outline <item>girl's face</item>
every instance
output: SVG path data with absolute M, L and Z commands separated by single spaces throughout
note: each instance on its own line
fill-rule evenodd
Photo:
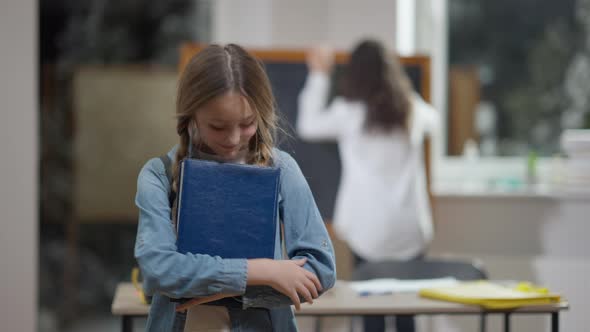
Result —
M 257 128 L 256 116 L 245 97 L 239 93 L 233 92 L 229 92 L 211 100 L 196 112 L 196 121 L 199 135 L 201 142 L 215 154 L 225 159 L 230 160 L 238 158 L 248 149 L 249 142 L 256 132 Z

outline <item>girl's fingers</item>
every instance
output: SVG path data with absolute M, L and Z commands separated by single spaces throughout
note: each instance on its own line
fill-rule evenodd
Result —
M 315 299 L 319 297 L 319 295 L 315 284 L 309 279 L 305 279 L 304 281 L 304 285 L 309 292 L 310 292 L 313 299 Z
M 295 290 L 291 290 L 288 295 L 291 300 L 293 303 L 296 309 L 296 310 L 300 310 L 300 302 L 299 297 L 296 291 Z
M 293 262 L 296 262 L 294 263 L 301 267 L 307 262 L 307 258 L 303 258 L 301 259 L 293 260 Z
M 314 283 L 316 288 L 318 291 L 322 291 L 323 288 L 319 280 L 315 274 L 307 270 L 305 270 L 305 275 Z
M 298 291 L 297 292 L 305 299 L 307 303 L 311 304 L 313 303 L 313 299 L 311 294 L 307 287 L 303 284 L 301 284 L 297 287 L 298 289 Z

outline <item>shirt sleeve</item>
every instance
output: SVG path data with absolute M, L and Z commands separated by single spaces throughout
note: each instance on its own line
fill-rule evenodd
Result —
M 279 203 L 279 216 L 284 226 L 284 243 L 288 259 L 295 259 L 308 258 L 304 268 L 313 273 L 317 276 L 322 286 L 322 293 L 333 287 L 336 279 L 335 257 L 333 247 L 323 221 L 314 200 L 310 189 L 296 162 L 291 156 L 284 152 L 277 151 L 278 164 L 281 169 L 281 199 Z M 247 287 L 243 300 L 244 308 L 253 307 L 275 308 L 292 304 L 291 298 L 267 286 Z M 304 298 L 300 296 L 300 302 L 306 302 Z
M 176 237 L 170 218 L 170 208 L 168 199 L 169 183 L 163 169 L 163 165 L 159 159 L 151 159 L 142 169 L 138 177 L 137 192 L 135 202 L 139 210 L 139 221 L 135 249 L 135 255 L 142 274 L 144 291 L 149 295 L 160 293 L 172 298 L 199 297 L 222 293 L 243 294 L 246 288 L 247 276 L 247 263 L 245 259 L 225 259 L 199 254 L 182 254 L 177 252 Z
M 284 225 L 285 246 L 288 259 L 296 259 L 307 258 L 307 262 L 304 267 L 315 274 L 318 278 L 324 291 L 332 287 L 336 280 L 336 273 L 334 249 L 324 223 L 307 182 L 295 160 L 285 152 L 281 152 L 282 168 L 281 190 L 282 198 L 279 207 L 279 213 Z
M 424 131 L 426 135 L 434 136 L 437 135 L 440 130 L 441 123 L 441 119 L 440 112 L 438 111 L 430 104 L 421 99 L 419 101 L 422 110 L 422 114 L 424 125 Z
M 336 97 L 328 107 L 325 106 L 327 101 L 330 85 L 329 78 L 326 74 L 320 73 L 311 73 L 307 79 L 303 89 L 298 98 L 298 117 L 296 125 L 298 134 L 301 138 L 314 141 L 331 140 L 335 140 L 340 136 L 343 124 L 346 120 L 346 114 L 347 102 L 341 97 Z
M 436 157 L 440 155 L 442 147 L 442 140 L 441 135 L 442 131 L 441 124 L 442 126 L 441 120 L 442 118 L 439 111 L 416 94 L 412 99 L 413 114 L 412 115 L 411 140 L 414 144 L 419 143 L 421 144 L 425 137 L 430 137 L 432 144 L 432 155 Z

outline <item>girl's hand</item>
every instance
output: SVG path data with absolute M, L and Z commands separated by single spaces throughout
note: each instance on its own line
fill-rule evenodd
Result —
M 308 69 L 313 72 L 318 72 L 327 73 L 331 72 L 334 62 L 334 53 L 332 49 L 328 47 L 318 47 L 310 49 L 307 53 L 307 61 Z
M 309 304 L 313 303 L 313 300 L 319 296 L 318 292 L 322 290 L 319 280 L 315 274 L 303 268 L 307 259 L 288 260 L 253 259 L 248 261 L 248 285 L 268 285 L 287 296 L 291 299 L 297 310 L 300 310 L 300 300 L 299 296 L 304 297 Z

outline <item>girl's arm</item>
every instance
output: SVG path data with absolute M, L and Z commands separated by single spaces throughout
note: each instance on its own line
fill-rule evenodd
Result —
M 294 159 L 285 152 L 276 151 L 277 164 L 281 167 L 281 199 L 279 203 L 279 215 L 284 226 L 285 246 L 288 260 L 249 260 L 249 285 L 242 299 L 245 307 L 258 307 L 271 308 L 294 304 L 298 309 L 300 301 L 304 300 L 310 303 L 321 294 L 333 286 L 336 280 L 335 257 L 331 241 L 307 183 Z M 261 278 L 261 282 L 250 282 L 250 278 L 254 279 Z M 257 287 L 257 285 L 267 285 L 272 287 Z M 266 278 L 273 278 L 273 280 L 263 280 Z M 297 289 L 296 295 L 292 290 Z M 282 268 L 288 266 L 289 270 Z
M 329 107 L 325 107 L 327 101 L 330 84 L 328 74 L 323 72 L 311 72 L 307 79 L 303 89 L 298 98 L 298 116 L 296 125 L 299 136 L 307 140 L 336 140 L 340 135 L 341 129 L 346 119 L 346 113 L 347 103 L 342 97 L 338 97 L 333 100 Z
M 306 301 L 313 304 L 313 299 L 318 297 L 322 289 L 321 283 L 315 274 L 303 268 L 308 259 L 284 260 L 256 259 L 248 260 L 248 286 L 269 286 L 277 292 L 282 294 L 265 291 L 265 287 L 257 288 L 250 295 L 248 289 L 242 300 L 250 306 L 253 302 L 258 306 L 268 307 L 270 308 L 287 304 L 288 305 L 293 304 L 299 311 L 301 302 Z
M 418 94 L 414 94 L 412 100 L 413 104 L 412 123 L 410 130 L 411 138 L 412 143 L 417 145 L 422 143 L 425 137 L 430 137 L 432 141 L 432 150 L 431 155 L 436 157 L 440 156 L 442 140 L 441 139 L 441 119 L 440 112 L 433 108 L 434 107 L 422 99 Z
M 291 260 L 305 258 L 306 262 L 304 268 L 318 276 L 323 292 L 334 286 L 336 279 L 336 273 L 334 249 L 324 223 L 307 182 L 295 160 L 287 153 L 280 151 L 278 153 L 281 165 L 281 197 L 279 213 L 284 226 L 286 253 Z
M 243 259 L 223 259 L 207 255 L 193 254 L 182 254 L 177 252 L 175 231 L 170 219 L 170 208 L 168 198 L 169 185 L 162 162 L 155 157 L 145 165 L 139 174 L 137 192 L 135 202 L 139 210 L 139 221 L 135 249 L 135 255 L 142 273 L 144 290 L 149 295 L 159 292 L 173 298 L 196 297 L 204 297 L 221 293 L 228 294 L 243 294 L 246 288 L 247 276 L 247 261 Z

